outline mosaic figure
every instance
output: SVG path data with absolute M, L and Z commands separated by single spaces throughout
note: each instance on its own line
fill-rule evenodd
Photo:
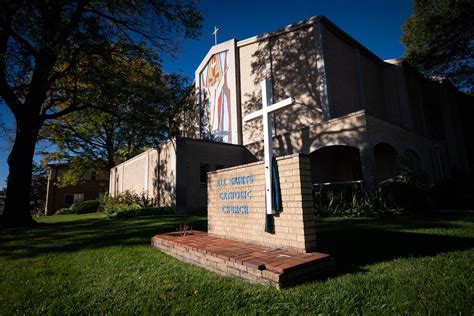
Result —
M 228 143 L 232 143 L 231 108 L 230 91 L 228 83 L 228 77 L 227 73 L 229 68 L 227 61 L 228 52 L 225 51 L 212 56 L 200 76 L 202 95 L 201 103 L 204 109 L 203 126 L 203 134 L 214 140 Z

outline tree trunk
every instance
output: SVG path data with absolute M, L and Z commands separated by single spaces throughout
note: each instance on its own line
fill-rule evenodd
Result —
M 34 120 L 22 120 L 17 118 L 17 128 L 15 141 L 11 152 L 8 158 L 9 172 L 7 183 L 6 199 L 4 212 L 1 219 L 3 225 L 11 227 L 31 225 L 35 223 L 31 215 L 29 202 L 30 197 L 32 174 L 32 166 L 34 153 L 40 125 Z

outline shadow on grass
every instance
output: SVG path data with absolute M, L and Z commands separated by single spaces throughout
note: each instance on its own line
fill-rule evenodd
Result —
M 474 216 L 441 217 L 437 216 L 415 218 L 362 219 L 331 219 L 317 220 L 317 233 L 318 251 L 328 253 L 336 257 L 336 274 L 342 274 L 363 271 L 363 266 L 397 258 L 433 256 L 439 253 L 463 250 L 474 247 L 474 239 L 465 234 L 467 228 L 462 225 L 473 225 Z M 187 223 L 197 230 L 207 231 L 207 218 L 203 216 L 149 216 L 136 218 L 108 220 L 104 218 L 74 219 L 48 224 L 42 224 L 35 228 L 25 229 L 9 229 L 1 231 L 0 240 L 0 256 L 9 259 L 32 257 L 40 255 L 73 252 L 85 249 L 93 249 L 120 246 L 141 246 L 148 245 L 152 236 L 159 233 L 175 231 L 181 223 Z
M 474 238 L 466 236 L 450 236 L 449 230 L 463 229 L 465 233 L 466 228 L 461 228 L 463 223 L 474 222 L 474 216 L 460 216 L 448 218 L 444 217 L 429 216 L 427 217 L 379 219 L 346 219 L 339 222 L 327 222 L 317 225 L 317 250 L 324 253 L 328 253 L 334 256 L 336 260 L 336 273 L 341 274 L 359 272 L 364 271 L 363 266 L 379 262 L 387 261 L 399 258 L 432 256 L 442 253 L 468 249 L 474 247 Z M 412 230 L 415 232 L 400 231 L 398 230 Z M 426 228 L 430 232 L 423 232 Z
M 207 218 L 203 216 L 165 216 L 150 216 L 126 219 L 108 219 L 104 218 L 82 219 L 52 223 L 43 223 L 34 228 L 14 229 L 4 229 L 0 238 L 0 256 L 10 259 L 33 257 L 38 255 L 71 252 L 87 249 L 102 248 L 116 246 L 141 246 L 150 244 L 151 238 L 156 234 L 173 231 L 182 223 L 187 223 L 194 229 L 207 231 Z

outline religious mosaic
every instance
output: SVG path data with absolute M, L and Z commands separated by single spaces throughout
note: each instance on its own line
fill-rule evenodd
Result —
M 232 143 L 231 103 L 231 92 L 228 86 L 232 86 L 231 79 L 228 75 L 229 66 L 228 61 L 228 51 L 224 51 L 213 55 L 207 64 L 200 74 L 201 100 L 202 110 L 202 132 L 204 137 L 221 142 Z

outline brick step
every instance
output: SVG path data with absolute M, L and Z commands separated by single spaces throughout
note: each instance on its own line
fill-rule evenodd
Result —
M 307 280 L 326 275 L 332 272 L 334 268 L 334 260 L 330 255 L 316 252 L 306 253 L 299 253 L 286 250 L 262 246 L 244 242 L 209 236 L 206 232 L 196 231 L 189 231 L 185 234 L 177 232 L 156 235 L 152 239 L 152 246 L 174 257 L 186 262 L 191 263 L 221 274 L 240 277 L 255 282 L 270 284 L 279 288 L 303 282 Z

